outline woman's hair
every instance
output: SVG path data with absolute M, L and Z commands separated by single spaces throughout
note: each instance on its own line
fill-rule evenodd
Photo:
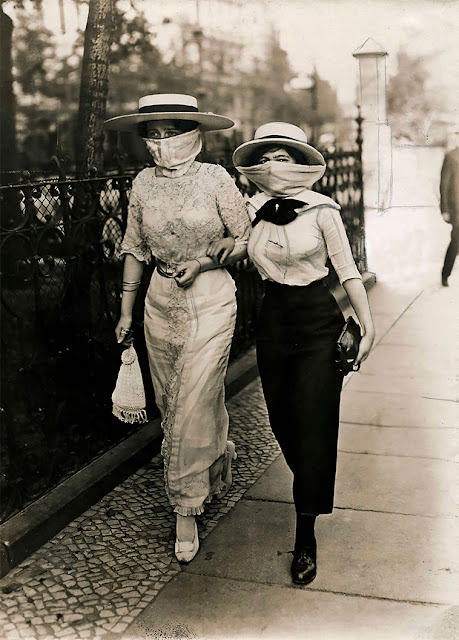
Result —
M 195 121 L 181 120 L 172 120 L 174 126 L 182 132 L 180 133 L 185 133 L 191 131 L 195 129 L 199 126 L 199 123 Z M 144 138 L 148 138 L 147 131 L 147 122 L 155 122 L 157 121 L 147 121 L 141 122 L 137 124 L 137 132 L 140 137 Z
M 302 152 L 298 150 L 288 146 L 284 146 L 281 144 L 278 145 L 271 143 L 258 147 L 249 157 L 247 164 L 248 166 L 252 166 L 258 164 L 262 156 L 268 151 L 276 151 L 281 149 L 286 152 L 294 159 L 296 164 L 301 164 L 308 165 L 309 163 L 306 157 Z

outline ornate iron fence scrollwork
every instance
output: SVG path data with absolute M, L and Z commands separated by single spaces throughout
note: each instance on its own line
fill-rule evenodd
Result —
M 118 317 L 122 264 L 118 252 L 126 224 L 128 195 L 132 182 L 132 175 L 77 180 L 59 179 L 1 187 L 2 357 L 2 436 L 0 489 L 2 521 L 7 518 L 105 451 L 134 429 L 111 416 L 111 397 L 120 363 L 120 350 L 114 342 L 114 330 Z M 156 413 L 152 391 L 148 386 L 148 369 L 144 368 L 151 417 Z M 140 296 L 135 312 L 137 326 L 141 324 L 142 301 Z M 136 331 L 137 341 L 141 344 L 143 337 L 141 331 Z
M 26 173 L 21 183 L 0 187 L 1 224 L 2 402 L 2 426 L 0 460 L 0 520 L 4 521 L 138 428 L 120 422 L 111 415 L 111 397 L 120 363 L 120 350 L 114 342 L 114 330 L 118 319 L 122 276 L 122 261 L 118 254 L 126 225 L 129 196 L 134 174 L 120 172 L 116 175 L 76 180 L 66 178 L 59 164 L 59 177 L 34 183 Z M 329 169 L 317 189 L 339 202 L 356 261 L 361 271 L 366 268 L 363 226 L 362 182 L 360 152 L 335 153 L 327 156 Z M 263 290 L 262 282 L 253 266 L 247 260 L 230 268 L 237 285 L 238 314 L 232 353 L 233 358 L 252 343 L 257 313 Z M 146 268 L 134 311 L 134 335 L 145 381 L 149 418 L 157 416 L 143 336 L 143 303 L 153 266 Z M 234 168 L 227 166 L 245 197 L 249 195 L 249 185 L 243 183 Z

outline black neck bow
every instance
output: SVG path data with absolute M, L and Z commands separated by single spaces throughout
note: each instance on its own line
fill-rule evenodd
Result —
M 252 223 L 252 228 L 262 219 L 277 225 L 284 225 L 289 223 L 295 219 L 298 215 L 295 210 L 304 206 L 308 203 L 294 199 L 276 198 L 272 198 L 265 203 L 256 213 L 256 217 Z

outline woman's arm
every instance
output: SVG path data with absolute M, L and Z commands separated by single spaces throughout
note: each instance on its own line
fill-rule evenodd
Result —
M 133 182 L 129 203 L 126 231 L 122 242 L 120 255 L 125 255 L 124 261 L 121 311 L 120 319 L 115 330 L 117 342 L 129 344 L 129 334 L 121 333 L 121 329 L 130 330 L 132 323 L 132 313 L 137 291 L 139 287 L 145 263 L 149 263 L 151 259 L 151 252 L 144 236 L 142 227 L 143 215 L 142 193 L 144 181 L 144 172 L 140 172 Z
M 216 241 L 210 245 L 206 255 L 179 265 L 179 270 L 183 272 L 181 276 L 175 278 L 178 285 L 182 287 L 187 287 L 191 285 L 198 274 L 202 272 L 230 265 L 247 257 L 247 244 L 250 231 L 250 222 L 242 195 L 231 177 L 223 167 L 215 165 L 214 174 L 219 182 L 217 191 L 216 202 L 219 215 L 229 236 Z
M 352 306 L 358 317 L 363 333 L 358 355 L 355 364 L 357 365 L 364 361 L 368 356 L 374 341 L 375 333 L 367 296 L 360 274 L 355 264 L 345 229 L 339 211 L 335 208 L 325 208 L 320 210 L 316 220 L 323 234 L 327 248 L 328 253 L 339 279 L 347 294 Z
M 210 270 L 227 266 L 246 258 L 247 256 L 247 244 L 234 244 L 234 238 L 226 238 L 211 244 L 215 244 L 215 255 L 224 247 L 223 253 L 221 259 L 208 256 L 203 256 L 180 264 L 177 268 L 182 275 L 174 277 L 179 287 L 186 288 L 192 284 L 199 273 Z M 222 244 L 226 241 L 232 241 L 234 248 L 228 255 L 227 248 Z
M 374 326 L 372 317 L 365 288 L 361 280 L 356 278 L 352 278 L 343 282 L 343 286 L 347 294 L 352 306 L 358 317 L 363 333 L 358 355 L 355 364 L 357 365 L 366 360 L 369 354 L 373 344 L 375 336 Z
M 121 313 L 119 321 L 115 331 L 116 338 L 118 343 L 123 342 L 126 338 L 126 334 L 121 333 L 121 329 L 130 330 L 132 323 L 132 312 L 138 288 L 139 288 L 144 266 L 144 262 L 138 260 L 131 254 L 126 254 L 125 259 L 123 273 L 122 298 L 121 305 Z

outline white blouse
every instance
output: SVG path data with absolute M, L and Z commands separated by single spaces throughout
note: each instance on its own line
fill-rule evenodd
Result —
M 362 278 L 355 264 L 344 226 L 339 212 L 340 208 L 338 204 L 329 198 L 313 191 L 306 189 L 292 198 L 305 202 L 305 206 L 296 210 L 298 214 L 296 219 L 285 225 L 278 225 L 261 219 L 252 230 L 248 245 L 248 254 L 263 278 L 292 286 L 305 286 L 326 276 L 330 270 L 325 265 L 329 256 L 341 283 L 353 278 Z M 255 219 L 257 210 L 271 198 L 264 193 L 258 193 L 246 203 L 251 220 Z

